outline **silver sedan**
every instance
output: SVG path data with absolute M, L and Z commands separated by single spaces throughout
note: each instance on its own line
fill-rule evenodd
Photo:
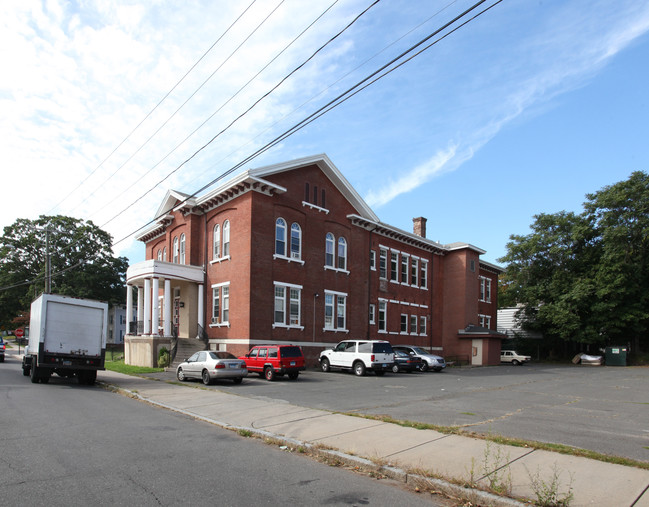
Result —
M 183 362 L 177 368 L 176 375 L 179 381 L 184 381 L 191 378 L 201 379 L 205 385 L 211 384 L 213 380 L 220 379 L 231 379 L 237 384 L 241 383 L 243 378 L 247 376 L 248 372 L 245 361 L 239 359 L 228 352 L 222 351 L 199 351 L 194 354 Z

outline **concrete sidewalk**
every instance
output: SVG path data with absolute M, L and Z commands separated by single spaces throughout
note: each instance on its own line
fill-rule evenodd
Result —
M 523 503 L 479 491 L 492 485 L 511 484 L 511 496 L 534 503 L 538 498 L 532 486 L 532 476 L 539 486 L 550 486 L 558 472 L 558 486 L 550 489 L 558 492 L 557 498 L 561 499 L 572 493 L 571 507 L 586 506 L 649 507 L 649 470 L 645 470 L 539 450 L 495 444 L 484 440 L 444 434 L 431 430 L 421 430 L 303 407 L 281 402 L 228 394 L 212 389 L 199 389 L 102 370 L 98 375 L 99 382 L 127 391 L 148 402 L 230 429 L 245 429 L 260 435 L 334 454 L 338 459 L 369 467 L 379 467 L 384 474 L 422 487 L 422 491 L 429 488 L 466 498 L 478 505 L 519 505 Z M 475 484 L 477 488 L 465 488 L 457 484 Z M 439 479 L 424 479 L 425 474 Z

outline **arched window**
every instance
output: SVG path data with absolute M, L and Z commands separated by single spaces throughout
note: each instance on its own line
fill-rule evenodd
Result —
M 347 264 L 347 244 L 345 238 L 341 237 L 338 240 L 338 246 L 337 265 L 338 269 L 346 270 Z
M 163 257 L 162 259 L 165 263 L 167 260 L 167 248 L 166 245 L 163 249 Z
M 332 233 L 327 233 L 326 238 L 325 261 L 325 265 L 330 267 L 334 267 L 334 255 L 335 241 L 334 237 Z
M 162 259 L 162 250 L 160 249 L 158 249 L 157 254 L 157 260 L 161 261 Z
M 213 232 L 213 259 L 215 260 L 220 258 L 221 254 L 220 231 L 220 224 L 215 224 Z
M 293 223 L 291 227 L 291 243 L 290 241 L 291 258 L 300 259 L 301 257 L 301 229 L 298 223 Z
M 173 242 L 173 263 L 178 263 L 179 257 L 179 246 L 178 237 L 174 237 Z
M 230 223 L 227 219 L 223 224 L 223 256 L 227 258 L 230 254 L 229 248 L 230 244 Z
M 184 232 L 180 237 L 180 256 L 179 263 L 184 265 L 185 263 L 186 265 L 186 238 Z
M 286 257 L 286 223 L 284 219 L 280 217 L 276 219 L 275 238 L 275 254 Z

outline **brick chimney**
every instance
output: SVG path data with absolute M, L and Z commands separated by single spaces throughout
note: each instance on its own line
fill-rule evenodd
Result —
M 413 233 L 421 237 L 426 237 L 426 225 L 427 219 L 423 217 L 413 218 Z

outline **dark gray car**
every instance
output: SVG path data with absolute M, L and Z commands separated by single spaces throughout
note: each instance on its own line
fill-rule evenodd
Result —
M 446 366 L 445 360 L 440 356 L 433 354 L 418 346 L 406 345 L 393 345 L 393 350 L 400 350 L 412 356 L 420 357 L 423 361 L 423 364 L 420 371 L 432 370 L 436 372 L 442 371 Z

